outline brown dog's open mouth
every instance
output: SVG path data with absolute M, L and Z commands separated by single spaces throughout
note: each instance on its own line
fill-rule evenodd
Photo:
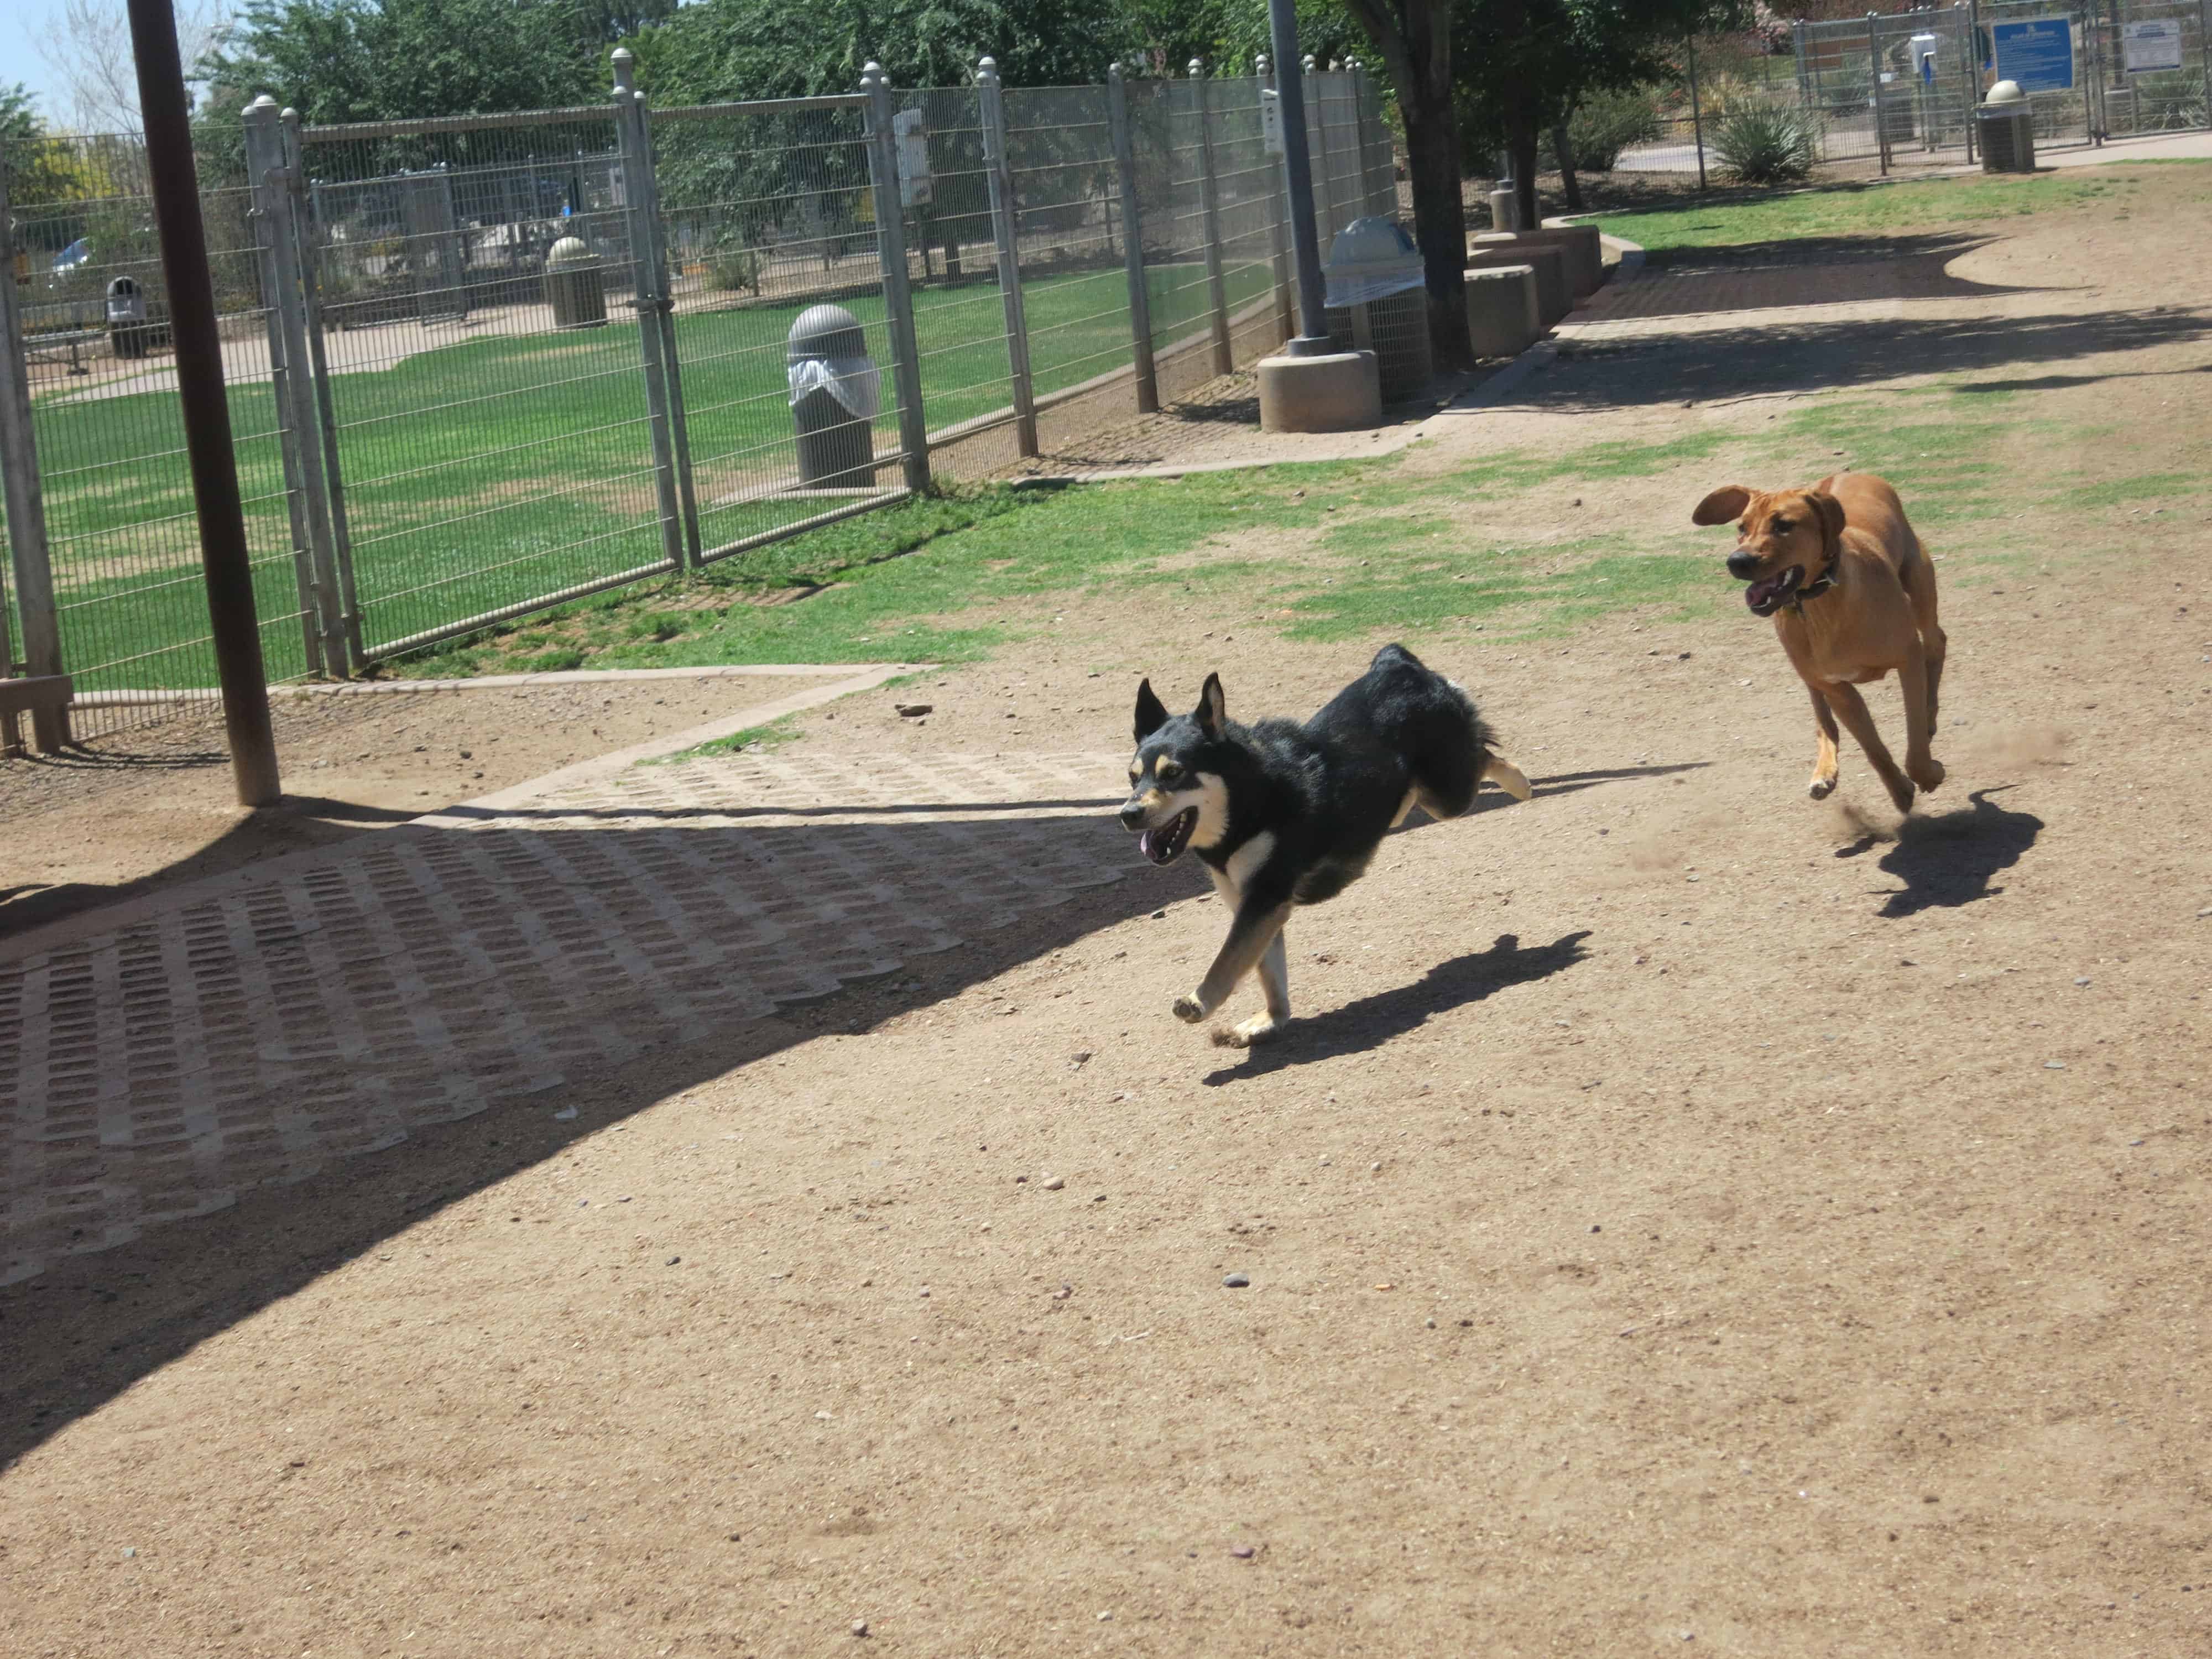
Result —
M 1164 866 L 1170 863 L 1184 851 L 1195 828 L 1199 816 L 1197 808 L 1184 811 L 1165 824 L 1142 831 L 1139 846 L 1146 857 L 1157 865 Z
M 1793 565 L 1777 575 L 1753 582 L 1745 592 L 1746 605 L 1756 614 L 1762 617 L 1770 615 L 1783 605 L 1801 584 L 1803 578 L 1803 567 Z

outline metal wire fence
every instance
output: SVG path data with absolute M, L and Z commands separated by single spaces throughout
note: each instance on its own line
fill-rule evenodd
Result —
M 6 520 L 14 611 L 6 632 L 33 657 L 42 635 L 54 644 L 51 665 L 19 658 L 6 667 L 70 674 L 75 696 L 65 722 L 69 737 L 95 736 L 213 692 L 214 663 L 179 405 L 167 360 L 165 291 L 142 141 L 134 135 L 39 138 L 0 155 L 0 213 L 12 275 L 4 349 L 18 368 L 29 418 L 0 401 L 0 453 L 38 483 L 37 494 L 11 489 Z M 293 535 L 297 500 L 280 459 L 295 433 L 271 387 L 256 228 L 245 185 L 242 134 L 199 135 L 203 216 L 231 392 L 230 410 L 265 659 L 271 678 L 296 678 L 319 666 L 304 543 Z
M 1786 45 L 1771 53 L 1743 38 L 1685 42 L 1677 78 L 1650 91 L 1649 124 L 1618 152 L 1617 171 L 1728 179 L 1737 153 L 1730 135 L 1757 113 L 1780 109 L 1798 118 L 1814 166 L 1893 170 L 1972 162 L 1978 155 L 1976 110 L 1996 80 L 2018 78 L 2024 87 L 2039 146 L 2083 145 L 2212 127 L 2207 88 L 2212 52 L 2205 0 L 1961 0 L 1957 3 L 1793 25 Z
M 1279 158 L 1265 147 L 1261 80 L 1200 77 L 1002 89 L 988 62 L 974 86 L 905 90 L 873 80 L 849 95 L 647 111 L 617 57 L 617 89 L 604 106 L 312 128 L 262 100 L 238 129 L 204 134 L 198 159 L 264 645 L 271 678 L 356 675 L 383 658 L 617 584 L 699 566 L 927 487 L 933 475 L 977 476 L 1265 355 L 1291 331 L 1290 240 Z M 24 420 L 0 397 L 0 448 L 43 488 L 43 524 L 10 493 L 3 668 L 38 672 L 38 640 L 73 681 L 69 736 L 96 735 L 216 684 L 141 141 L 124 136 L 11 150 L 13 298 L 6 351 L 28 383 Z M 1354 217 L 1395 211 L 1391 143 L 1375 84 L 1348 70 L 1313 75 L 1307 105 L 1322 245 Z M 819 306 L 840 307 L 825 352 L 793 343 Z

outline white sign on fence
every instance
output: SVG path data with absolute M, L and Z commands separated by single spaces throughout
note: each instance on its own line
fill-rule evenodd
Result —
M 892 118 L 902 207 L 930 206 L 933 202 L 933 178 L 930 168 L 927 133 L 924 123 L 924 112 L 913 108 L 896 112 Z
M 2184 65 L 2181 22 L 2178 18 L 2125 22 L 2123 26 L 2124 69 L 2129 73 L 2179 70 Z
M 1267 153 L 1281 155 L 1285 149 L 1281 112 L 1279 95 L 1275 90 L 1263 88 L 1260 93 L 1260 106 L 1264 149 Z

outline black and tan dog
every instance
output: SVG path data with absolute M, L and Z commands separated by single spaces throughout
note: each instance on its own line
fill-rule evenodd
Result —
M 1290 1018 L 1283 927 L 1292 907 L 1329 900 L 1364 873 L 1382 837 L 1419 805 L 1439 819 L 1465 813 L 1486 775 L 1520 800 L 1531 793 L 1521 771 L 1491 751 L 1491 736 L 1464 690 L 1394 644 L 1379 652 L 1368 671 L 1305 723 L 1268 718 L 1247 727 L 1228 720 L 1219 676 L 1210 674 L 1194 712 L 1172 718 L 1145 681 L 1135 704 L 1136 753 L 1129 770 L 1132 793 L 1119 815 L 1152 862 L 1166 866 L 1190 848 L 1204 861 L 1223 902 L 1235 913 L 1227 939 L 1199 988 L 1173 1003 L 1178 1018 L 1196 1024 L 1218 1009 L 1247 973 L 1258 969 L 1267 1008 L 1216 1039 L 1239 1048 L 1279 1035 Z
M 1771 617 L 1783 648 L 1810 692 L 1818 729 L 1818 748 L 1808 793 L 1817 800 L 1833 792 L 1838 776 L 1838 720 L 1851 731 L 1900 812 L 1910 810 L 1916 789 L 1934 791 L 1946 775 L 1930 750 L 1948 641 L 1938 621 L 1933 567 L 1893 487 L 1876 475 L 1843 472 L 1802 489 L 1764 493 L 1734 484 L 1711 491 L 1695 508 L 1692 520 L 1702 526 L 1738 522 L 1739 544 L 1726 562 L 1731 574 L 1748 582 L 1745 601 L 1754 614 Z M 1879 681 L 1893 670 L 1899 676 L 1906 727 L 1906 757 L 1902 772 L 1883 744 L 1856 685 Z

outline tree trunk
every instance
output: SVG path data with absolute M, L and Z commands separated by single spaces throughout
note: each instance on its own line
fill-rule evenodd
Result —
M 1533 229 L 1540 227 L 1536 183 L 1539 149 L 1539 127 L 1534 115 L 1516 110 L 1509 116 L 1507 124 L 1510 150 L 1514 168 L 1518 217 L 1522 228 Z
M 1467 317 L 1464 281 L 1468 248 L 1456 127 L 1449 98 L 1445 100 L 1439 121 L 1432 111 L 1416 112 L 1410 104 L 1401 104 L 1406 126 L 1407 155 L 1417 245 L 1423 257 L 1432 347 L 1439 367 L 1454 370 L 1472 368 L 1474 361 Z
M 1563 119 L 1555 124 L 1552 131 L 1552 141 L 1562 179 L 1562 189 L 1565 204 L 1571 212 L 1580 213 L 1585 209 L 1575 170 L 1575 164 L 1566 121 Z
M 1414 240 L 1422 254 L 1433 352 L 1438 366 L 1449 371 L 1472 368 L 1474 361 L 1465 310 L 1466 226 L 1459 168 L 1459 144 L 1451 75 L 1452 7 L 1447 0 L 1344 0 L 1354 18 L 1383 58 L 1406 126 L 1407 158 L 1415 222 Z

